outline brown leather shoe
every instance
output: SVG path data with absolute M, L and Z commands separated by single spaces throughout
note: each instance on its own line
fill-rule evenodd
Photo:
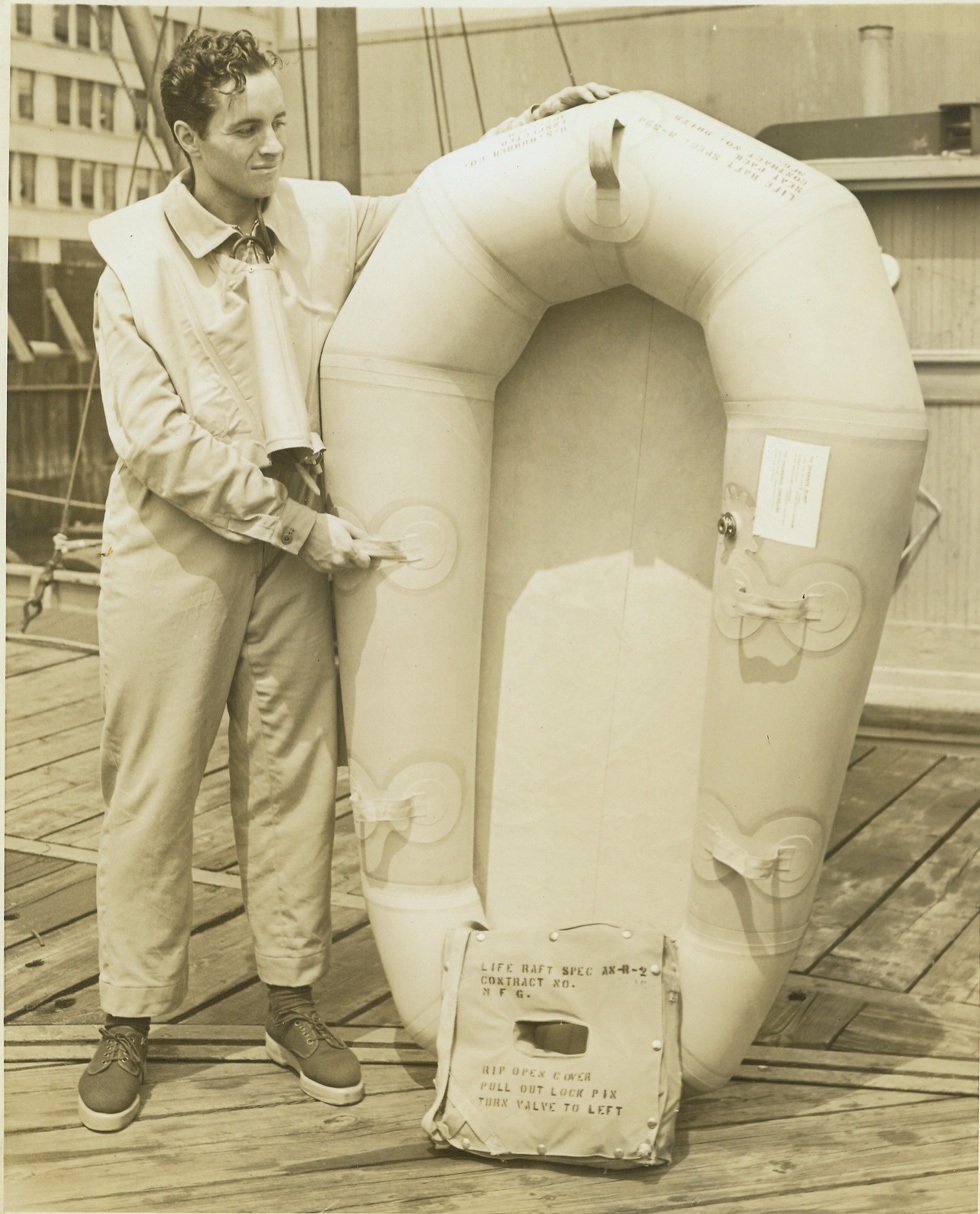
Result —
M 333 1035 L 314 1010 L 299 1010 L 293 1009 L 269 1018 L 266 1025 L 265 1044 L 268 1055 L 276 1063 L 298 1072 L 302 1091 L 316 1099 L 335 1105 L 347 1105 L 359 1102 L 365 1096 L 359 1063 L 351 1050 Z
M 127 1024 L 101 1028 L 102 1040 L 91 1062 L 81 1076 L 78 1087 L 78 1108 L 82 1124 L 93 1131 L 108 1132 L 120 1130 L 135 1120 L 140 1108 L 140 1089 L 143 1082 L 148 1048 L 148 1037 Z

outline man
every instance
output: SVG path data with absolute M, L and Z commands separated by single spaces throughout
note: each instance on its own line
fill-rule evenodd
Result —
M 330 325 L 399 201 L 353 197 L 337 183 L 281 180 L 286 118 L 276 56 L 261 51 L 247 30 L 216 37 L 194 32 L 181 44 L 161 77 L 163 110 L 190 167 L 160 194 L 92 223 L 92 239 L 107 264 L 96 295 L 96 336 L 108 429 L 118 456 L 106 506 L 99 622 L 105 718 L 101 761 L 106 810 L 97 877 L 102 1005 L 107 1016 L 101 1043 L 78 1085 L 82 1124 L 96 1131 L 120 1130 L 138 1114 L 151 1017 L 172 1013 L 186 997 L 192 906 L 191 856 L 194 803 L 225 705 L 229 711 L 231 806 L 245 902 L 260 977 L 269 989 L 266 1047 L 272 1059 L 297 1071 L 303 1091 L 330 1104 L 352 1104 L 364 1096 L 358 1060 L 326 1027 L 313 1005 L 311 986 L 328 970 L 337 732 L 329 572 L 372 563 L 360 531 L 323 510 L 308 468 L 319 442 L 317 360 Z M 264 392 L 269 362 L 278 359 L 300 387 L 299 450 L 277 451 Z M 242 250 L 273 263 L 286 337 L 256 346 L 251 327 L 257 305 Z M 532 120 L 616 91 L 593 85 L 563 91 L 504 126 Z

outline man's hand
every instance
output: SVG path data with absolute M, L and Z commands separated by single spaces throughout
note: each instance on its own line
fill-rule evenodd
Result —
M 370 568 L 373 560 L 356 541 L 366 538 L 366 533 L 355 525 L 333 514 L 318 514 L 312 530 L 297 554 L 316 571 L 327 573 L 344 568 Z
M 569 86 L 554 94 L 532 109 L 533 120 L 538 120 L 579 105 L 606 99 L 618 93 L 618 88 L 591 82 L 581 86 Z

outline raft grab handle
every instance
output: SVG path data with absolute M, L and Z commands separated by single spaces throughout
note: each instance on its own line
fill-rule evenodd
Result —
M 917 491 L 917 501 L 922 502 L 932 510 L 932 515 L 915 536 L 910 539 L 902 552 L 894 589 L 899 587 L 908 573 L 930 533 L 938 524 L 943 513 L 941 505 L 924 489 L 920 487 Z
M 596 184 L 597 191 L 619 191 L 620 185 L 618 172 L 619 147 L 622 137 L 621 133 L 625 128 L 621 120 L 614 118 L 611 124 L 602 120 L 592 127 L 589 138 L 589 165 L 591 174 Z

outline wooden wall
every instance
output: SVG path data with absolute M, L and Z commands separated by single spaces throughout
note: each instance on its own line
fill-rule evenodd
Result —
M 942 506 L 942 517 L 894 598 L 879 658 L 881 666 L 963 674 L 960 685 L 980 696 L 980 308 L 980 188 L 883 191 L 860 195 L 883 248 L 898 259 L 902 273 L 895 295 L 917 360 L 926 401 L 930 438 L 922 484 Z M 929 509 L 917 510 L 917 524 L 929 519 Z
M 856 116 L 862 113 L 860 26 L 887 23 L 894 29 L 891 57 L 891 110 L 896 113 L 930 111 L 942 103 L 978 100 L 980 51 L 980 4 L 863 4 L 600 8 L 553 8 L 576 80 L 598 79 L 628 89 L 650 89 L 670 95 L 753 135 L 773 123 Z M 427 48 L 420 8 L 367 7 L 358 12 L 363 190 L 370 194 L 402 191 L 428 162 L 440 154 L 429 62 L 440 65 L 453 147 L 481 136 L 468 57 L 457 8 L 437 8 L 438 63 L 431 40 Z M 485 121 L 491 126 L 568 82 L 564 61 L 547 9 L 466 8 L 462 11 Z M 306 172 L 295 10 L 280 9 L 279 42 L 287 56 L 287 93 L 293 118 L 290 172 Z M 311 126 L 315 124 L 315 61 L 311 52 L 306 61 Z M 310 12 L 303 15 L 304 41 L 311 39 L 315 22 Z

